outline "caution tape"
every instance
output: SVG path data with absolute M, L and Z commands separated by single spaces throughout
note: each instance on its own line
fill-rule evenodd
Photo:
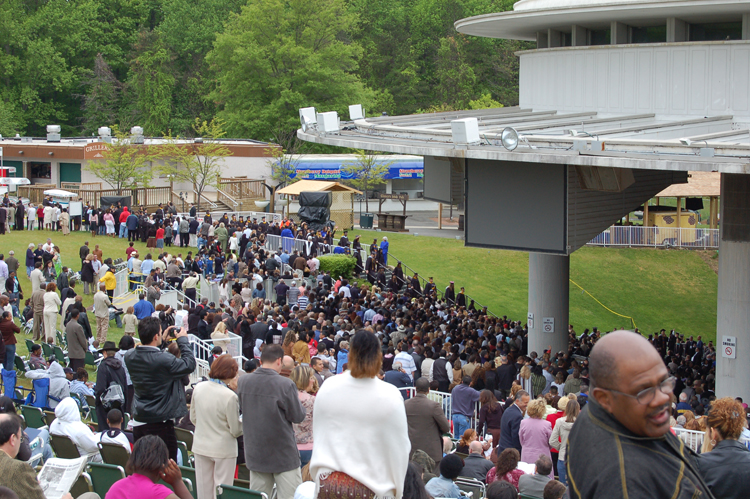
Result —
M 621 314 L 614 311 L 605 305 L 599 300 L 586 290 L 578 284 L 571 279 L 569 279 L 570 283 L 571 283 L 577 287 L 584 293 L 593 299 L 597 303 L 604 308 L 604 309 L 617 316 L 630 319 L 631 322 L 634 329 L 636 329 L 636 325 L 634 321 L 633 317 Z

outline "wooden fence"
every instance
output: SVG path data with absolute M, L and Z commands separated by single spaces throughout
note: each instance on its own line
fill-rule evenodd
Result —
M 130 196 L 132 206 L 144 206 L 148 208 L 153 208 L 161 204 L 166 205 L 172 198 L 172 192 L 169 186 L 144 188 L 124 189 L 119 192 L 114 189 L 101 190 L 96 188 L 92 189 L 85 184 L 86 188 L 76 187 L 76 184 L 66 183 L 66 187 L 64 190 L 77 194 L 79 200 L 95 206 L 99 206 L 101 196 Z M 43 191 L 56 188 L 54 184 L 44 185 L 37 184 L 28 186 L 19 186 L 18 191 L 19 196 L 25 197 L 29 198 L 32 203 L 41 203 L 44 198 Z
M 220 179 L 218 188 L 232 198 L 239 201 L 246 199 L 250 199 L 265 198 L 264 188 L 261 181 L 257 180 L 238 178 L 223 178 Z

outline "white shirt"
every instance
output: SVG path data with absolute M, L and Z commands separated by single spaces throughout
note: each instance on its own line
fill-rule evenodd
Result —
M 451 364 L 447 362 L 445 366 L 446 372 L 447 370 L 447 375 L 450 383 L 454 383 L 453 374 L 453 369 Z M 429 372 L 428 379 L 431 383 L 433 381 L 434 367 L 434 361 L 430 366 L 430 370 Z M 445 359 L 445 357 L 440 357 L 436 360 L 442 359 Z
M 114 438 L 109 436 L 108 432 L 106 431 L 99 434 L 99 438 L 101 442 L 106 443 L 116 444 L 120 445 L 126 449 L 128 453 L 131 453 L 131 448 L 130 443 L 128 439 L 125 434 L 121 432 L 117 434 Z

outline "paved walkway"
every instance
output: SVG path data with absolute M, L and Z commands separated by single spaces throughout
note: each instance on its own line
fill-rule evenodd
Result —
M 443 218 L 442 229 L 438 229 L 438 211 L 426 212 L 411 212 L 407 211 L 406 227 L 410 234 L 418 234 L 421 236 L 427 236 L 448 238 L 452 239 L 457 238 L 463 239 L 463 230 L 458 231 L 458 218 L 460 213 L 454 210 L 452 222 L 448 217 L 450 211 L 443 209 Z M 355 222 L 359 221 L 359 213 L 355 211 Z M 375 217 L 375 230 L 377 227 L 377 217 Z M 359 228 L 358 223 L 355 223 L 355 228 Z

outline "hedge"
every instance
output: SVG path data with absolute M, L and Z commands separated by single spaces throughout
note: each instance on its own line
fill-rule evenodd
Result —
M 351 256 L 340 254 L 333 255 L 325 255 L 319 257 L 320 265 L 320 270 L 328 272 L 334 280 L 341 276 L 344 278 L 350 278 L 356 264 L 355 258 Z

